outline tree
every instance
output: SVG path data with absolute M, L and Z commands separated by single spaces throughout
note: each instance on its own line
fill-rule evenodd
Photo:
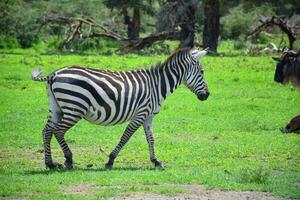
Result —
M 0 1 L 0 8 L 1 9 L 0 16 L 0 35 L 10 38 L 14 37 L 23 48 L 31 47 L 33 43 L 37 42 L 38 38 L 37 32 L 39 25 L 37 21 L 36 22 L 38 13 L 35 9 L 31 9 L 32 3 L 19 0 L 13 1 Z
M 108 0 L 104 1 L 104 3 L 107 7 L 112 9 L 116 8 L 116 9 L 120 10 L 121 14 L 123 15 L 124 23 L 127 27 L 127 35 L 130 40 L 133 40 L 139 38 L 140 29 L 141 25 L 141 12 L 148 13 L 146 14 L 154 15 L 155 12 L 152 6 L 153 1 L 141 0 Z M 132 16 L 131 18 L 129 14 L 130 10 L 132 10 Z
M 217 53 L 218 40 L 220 32 L 220 4 L 219 0 L 205 0 L 204 3 L 204 13 L 205 17 L 203 35 L 203 47 L 205 48 L 209 47 L 210 51 Z
M 196 0 L 189 0 L 185 1 L 181 0 L 171 0 L 164 3 L 160 10 L 158 14 L 158 18 L 156 26 L 158 31 L 180 31 L 179 37 L 180 43 L 180 48 L 187 47 L 194 47 L 195 27 L 195 18 L 197 9 L 198 1 Z
M 139 38 L 140 28 L 141 23 L 140 10 L 138 7 L 134 7 L 133 10 L 133 15 L 131 20 L 130 17 L 128 13 L 128 9 L 127 8 L 123 8 L 122 11 L 122 13 L 124 17 L 124 24 L 128 25 L 127 26 L 127 34 L 128 38 L 132 40 L 135 39 Z
M 180 45 L 181 48 L 186 47 L 194 47 L 195 29 L 195 19 L 198 1 L 196 0 L 191 0 L 185 5 L 187 14 L 187 18 L 185 22 L 187 22 L 181 25 L 180 40 L 181 44 Z

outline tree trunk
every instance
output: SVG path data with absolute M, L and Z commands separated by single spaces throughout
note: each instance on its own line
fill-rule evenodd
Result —
M 180 27 L 181 27 L 180 36 L 180 46 L 181 48 L 188 47 L 194 47 L 195 28 L 195 16 L 197 8 L 197 1 L 193 0 L 192 0 L 185 6 L 188 6 L 188 18 L 187 23 L 182 24 Z
M 219 4 L 219 0 L 206 0 L 204 3 L 204 12 L 205 18 L 203 36 L 203 47 L 205 48 L 209 47 L 210 51 L 217 53 L 218 39 L 220 31 L 220 17 Z
M 139 38 L 140 26 L 140 12 L 139 8 L 134 8 L 133 11 L 133 16 L 131 21 L 130 19 L 130 15 L 129 17 L 128 12 L 126 8 L 125 7 L 122 11 L 122 13 L 124 17 L 124 24 L 128 25 L 127 26 L 127 35 L 129 40 L 134 40 L 138 38 Z
M 139 8 L 134 8 L 133 11 L 132 25 L 131 29 L 131 33 L 129 38 L 131 39 L 135 39 L 139 38 L 140 26 L 140 12 Z

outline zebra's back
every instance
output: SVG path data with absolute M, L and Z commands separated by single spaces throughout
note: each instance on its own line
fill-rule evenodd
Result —
M 125 122 L 135 117 L 138 112 L 140 107 L 145 105 L 149 99 L 149 93 L 145 92 L 147 86 L 145 77 L 141 71 L 132 71 L 128 72 L 124 71 L 115 72 L 102 70 L 86 67 L 82 67 L 72 66 L 55 71 L 50 86 L 56 100 L 63 112 L 66 113 L 83 118 L 93 123 L 101 125 L 112 125 Z

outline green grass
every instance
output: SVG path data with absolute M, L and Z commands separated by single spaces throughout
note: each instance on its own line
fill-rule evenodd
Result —
M 75 170 L 45 170 L 43 158 L 41 133 L 47 117 L 47 96 L 45 90 L 45 83 L 31 82 L 30 77 L 31 70 L 42 65 L 46 74 L 60 67 L 73 64 L 80 65 L 97 66 L 108 69 L 122 70 L 149 66 L 165 59 L 166 55 L 153 57 L 131 55 L 117 56 L 40 55 L 29 51 L 18 54 L 0 53 L 0 198 L 6 197 L 10 198 L 61 199 L 107 198 L 122 193 L 129 193 L 139 191 L 157 193 L 168 195 L 184 191 L 175 185 L 180 184 L 200 184 L 208 188 L 265 191 L 288 198 L 300 198 L 300 136 L 295 134 L 284 135 L 278 130 L 300 111 L 300 93 L 290 87 L 282 86 L 273 82 L 274 63 L 270 57 L 205 57 L 202 61 L 211 95 L 206 102 L 197 101 L 197 97 L 182 86 L 165 101 L 160 113 L 154 119 L 154 130 L 156 138 L 156 155 L 164 162 L 165 170 L 155 170 L 149 160 L 147 144 L 142 129 L 138 130 L 120 154 L 113 170 L 105 170 L 104 165 L 110 152 L 118 142 L 126 124 L 110 127 L 99 127 L 82 120 L 66 134 L 67 141 L 74 155 Z M 54 160 L 63 163 L 63 154 L 54 139 L 52 143 Z M 81 185 L 89 187 L 87 196 L 70 192 L 72 188 Z

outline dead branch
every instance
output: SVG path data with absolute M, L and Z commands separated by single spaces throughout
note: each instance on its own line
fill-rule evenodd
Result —
M 164 32 L 154 33 L 146 37 L 130 41 L 118 49 L 117 51 L 121 52 L 135 50 L 143 49 L 143 48 L 151 46 L 154 42 L 159 41 L 170 39 L 171 40 L 178 40 L 180 36 L 180 32 L 178 31 L 167 31 L 169 32 Z
M 155 33 L 151 34 L 147 37 L 139 38 L 135 40 L 128 40 L 128 38 L 120 35 L 111 30 L 103 25 L 99 24 L 89 17 L 76 17 L 54 16 L 49 16 L 45 19 L 47 23 L 54 23 L 68 26 L 68 30 L 66 33 L 66 39 L 62 42 L 61 48 L 70 43 L 77 38 L 84 40 L 88 38 L 104 37 L 126 42 L 126 43 L 116 51 L 122 52 L 126 51 L 127 52 L 133 50 L 139 50 L 151 46 L 154 42 L 168 39 L 173 40 L 178 40 L 180 37 L 180 33 L 178 30 Z M 81 31 L 85 29 L 85 32 Z
M 112 31 L 108 28 L 96 22 L 92 18 L 88 17 L 75 17 L 55 16 L 49 16 L 45 18 L 47 24 L 48 23 L 54 23 L 63 25 L 67 25 L 69 27 L 68 30 L 66 34 L 66 38 L 63 42 L 62 46 L 64 46 L 69 43 L 73 41 L 76 37 L 79 37 L 79 39 L 84 39 L 96 37 L 107 37 L 116 40 L 120 41 L 124 41 L 128 40 L 127 38 L 116 33 Z M 87 33 L 82 31 L 83 30 L 88 30 Z
M 264 20 L 260 20 L 261 24 L 252 31 L 249 35 L 250 36 L 256 37 L 257 36 L 264 30 L 269 27 L 271 27 L 275 25 L 279 27 L 284 33 L 286 33 L 289 39 L 289 48 L 292 49 L 293 49 L 293 44 L 297 39 L 296 34 L 294 28 L 288 25 L 286 17 L 282 16 L 272 16 L 271 18 Z

